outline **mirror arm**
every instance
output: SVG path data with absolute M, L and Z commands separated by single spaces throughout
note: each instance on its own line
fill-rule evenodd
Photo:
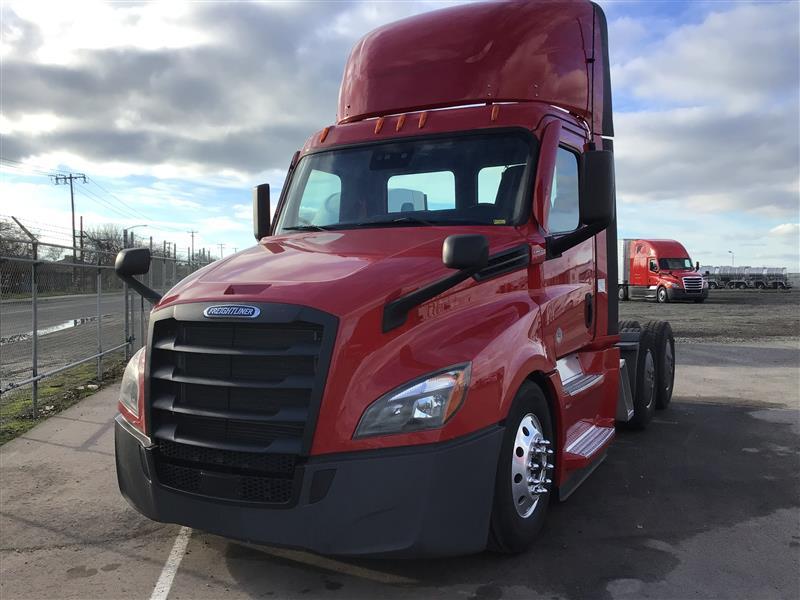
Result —
M 592 237 L 608 227 L 608 223 L 596 223 L 582 226 L 572 232 L 556 236 L 548 236 L 546 239 L 546 260 L 560 257 L 563 252 L 575 246 Z
M 415 307 L 429 300 L 473 276 L 484 267 L 459 270 L 452 274 L 386 304 L 384 308 L 382 329 L 384 333 L 401 326 L 406 322 L 408 312 Z
M 161 300 L 162 295 L 146 285 L 137 280 L 133 276 L 117 274 L 117 276 L 152 304 L 156 304 Z

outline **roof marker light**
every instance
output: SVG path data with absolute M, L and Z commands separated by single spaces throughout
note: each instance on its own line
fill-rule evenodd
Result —
M 491 115 L 491 120 L 492 122 L 496 121 L 498 116 L 500 107 L 497 103 L 492 106 Z
M 319 138 L 319 143 L 323 143 L 325 140 L 329 132 L 330 128 L 331 127 L 325 127 L 322 131 Z
M 376 134 L 380 133 L 384 123 L 384 117 L 381 117 L 377 119 L 374 131 L 375 135 Z
M 418 128 L 420 129 L 424 127 L 426 123 L 428 115 L 427 112 L 422 112 L 420 115 L 418 124 Z
M 403 127 L 406 120 L 406 116 L 407 115 L 404 114 L 400 115 L 396 124 L 396 132 L 399 132 Z

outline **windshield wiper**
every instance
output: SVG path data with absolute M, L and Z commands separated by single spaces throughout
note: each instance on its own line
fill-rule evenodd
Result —
M 387 226 L 399 225 L 416 224 L 427 226 L 432 226 L 435 224 L 415 216 L 405 215 L 391 220 L 367 221 L 358 223 L 357 226 L 368 226 L 372 225 Z
M 329 227 L 314 225 L 300 225 L 296 226 L 282 227 L 283 230 L 292 231 L 326 231 L 330 229 Z

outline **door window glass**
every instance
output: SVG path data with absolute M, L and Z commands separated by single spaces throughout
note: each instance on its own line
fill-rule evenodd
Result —
M 579 202 L 578 167 L 577 155 L 563 148 L 558 148 L 555 169 L 552 183 L 548 221 L 548 228 L 550 232 L 567 232 L 576 229 L 579 224 Z

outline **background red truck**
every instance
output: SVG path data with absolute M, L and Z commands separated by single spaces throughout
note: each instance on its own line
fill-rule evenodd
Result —
M 473 553 L 489 547 L 506 552 L 524 551 L 541 529 L 551 499 L 566 499 L 604 459 L 619 422 L 641 429 L 670 401 L 674 374 L 674 344 L 668 323 L 653 322 L 619 332 L 617 299 L 610 284 L 617 279 L 613 133 L 606 22 L 601 8 L 590 2 L 504 2 L 458 6 L 410 18 L 372 31 L 354 47 L 344 71 L 337 122 L 313 134 L 294 157 L 272 220 L 268 184 L 256 187 L 253 204 L 256 245 L 195 272 L 161 297 L 134 278 L 150 266 L 148 249 L 126 249 L 117 258 L 116 273 L 154 303 L 146 351 L 133 357 L 123 378 L 114 436 L 119 488 L 131 504 L 150 519 L 183 524 L 229 537 L 338 555 L 433 556 Z
M 708 283 L 696 269 L 688 253 L 682 244 L 675 240 L 661 239 L 624 239 L 618 241 L 618 271 L 619 275 L 618 296 L 620 300 L 639 299 L 654 299 L 661 303 L 684 300 L 702 303 L 708 296 Z

